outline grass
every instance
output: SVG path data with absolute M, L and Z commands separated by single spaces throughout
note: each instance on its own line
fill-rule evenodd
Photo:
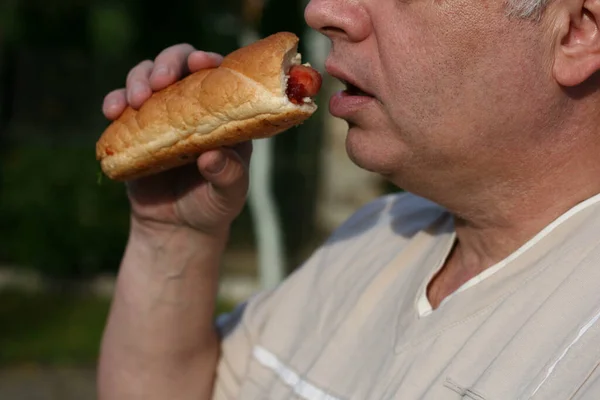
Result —
M 96 363 L 99 345 L 110 304 L 110 299 L 67 293 L 28 293 L 12 289 L 0 290 L 0 366 L 31 365 L 29 364 L 60 366 L 91 365 Z M 220 302 L 216 313 L 228 311 L 232 306 Z

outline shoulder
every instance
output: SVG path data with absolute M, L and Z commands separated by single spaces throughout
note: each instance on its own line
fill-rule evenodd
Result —
M 310 257 L 273 291 L 273 296 L 280 296 L 286 299 L 290 297 L 297 299 L 309 293 L 314 294 L 320 292 L 325 296 L 334 292 L 336 287 L 344 293 L 348 284 L 357 287 L 365 284 L 396 256 L 411 240 L 417 233 L 431 227 L 446 211 L 438 205 L 415 195 L 403 192 L 386 195 L 369 202 L 358 210 L 334 231 L 323 244 L 312 253 Z M 289 295 L 298 292 L 293 296 Z
M 444 214 L 445 210 L 436 204 L 409 193 L 396 193 L 379 197 L 360 208 L 337 229 L 329 237 L 308 259 L 277 287 L 257 294 L 250 299 L 235 312 L 220 321 L 221 328 L 226 332 L 237 328 L 237 322 L 244 321 L 252 336 L 258 335 L 272 318 L 291 327 L 304 322 L 303 316 L 313 318 L 331 308 L 340 312 L 353 296 L 358 296 L 369 283 L 410 241 L 414 235 L 430 226 Z
M 326 246 L 330 243 L 345 238 L 359 237 L 384 228 L 388 228 L 390 233 L 405 236 L 412 236 L 429 225 L 446 212 L 441 206 L 426 199 L 407 192 L 401 192 L 382 196 L 368 203 L 362 207 L 334 231 L 324 245 Z

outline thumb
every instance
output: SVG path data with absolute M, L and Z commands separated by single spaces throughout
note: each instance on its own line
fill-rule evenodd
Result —
M 237 213 L 241 210 L 246 199 L 249 186 L 249 169 L 247 164 L 237 152 L 229 148 L 222 148 L 222 149 L 210 151 L 203 154 L 199 157 L 197 162 L 199 170 L 210 185 L 209 190 L 209 195 L 221 212 L 226 214 Z

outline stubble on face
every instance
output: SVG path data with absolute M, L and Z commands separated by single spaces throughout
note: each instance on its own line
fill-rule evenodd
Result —
M 478 177 L 488 178 L 503 174 L 524 155 L 523 149 L 536 143 L 535 135 L 547 129 L 555 117 L 558 104 L 553 103 L 554 93 L 549 88 L 550 80 L 544 44 L 540 39 L 541 28 L 534 22 L 508 19 L 503 1 L 485 0 L 474 2 L 460 0 L 443 2 L 382 0 L 377 2 L 366 2 L 373 25 L 373 35 L 366 41 L 343 49 L 350 57 L 355 54 L 353 67 L 361 73 L 370 73 L 371 83 L 381 100 L 379 110 L 355 117 L 348 134 L 347 147 L 350 157 L 363 168 L 381 173 L 404 189 L 431 194 L 461 185 L 467 190 L 475 190 L 481 183 Z

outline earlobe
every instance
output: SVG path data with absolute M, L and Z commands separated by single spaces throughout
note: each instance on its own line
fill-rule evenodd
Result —
M 562 21 L 556 20 L 561 26 L 558 33 L 553 71 L 554 77 L 560 85 L 568 87 L 576 86 L 583 83 L 600 69 L 600 0 L 574 1 L 569 10 L 564 10 L 568 15 L 563 14 Z

